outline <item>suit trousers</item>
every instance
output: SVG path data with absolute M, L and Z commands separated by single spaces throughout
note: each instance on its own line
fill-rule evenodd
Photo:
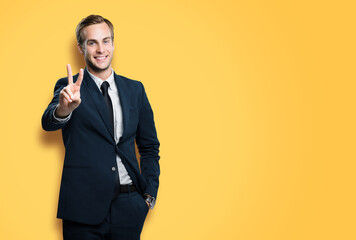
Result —
M 135 192 L 119 193 L 112 201 L 108 214 L 103 222 L 97 225 L 91 225 L 73 222 L 67 220 L 63 220 L 63 239 L 66 240 L 140 240 L 141 233 L 149 208 L 144 199 L 136 190 Z

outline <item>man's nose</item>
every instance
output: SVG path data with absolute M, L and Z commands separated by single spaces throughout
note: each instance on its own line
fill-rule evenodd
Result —
M 102 44 L 98 44 L 97 47 L 96 51 L 99 53 L 102 53 L 104 50 L 104 48 Z

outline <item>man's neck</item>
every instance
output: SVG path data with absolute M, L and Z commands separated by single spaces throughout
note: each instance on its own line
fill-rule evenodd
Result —
M 103 71 L 97 72 L 93 71 L 90 67 L 87 66 L 87 70 L 93 75 L 103 80 L 104 81 L 109 78 L 112 73 L 112 69 L 111 66 L 107 69 Z

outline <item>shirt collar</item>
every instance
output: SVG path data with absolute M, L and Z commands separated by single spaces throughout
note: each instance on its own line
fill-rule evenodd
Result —
M 115 70 L 111 69 L 111 74 L 106 80 L 100 79 L 102 78 L 97 77 L 91 73 L 90 73 L 88 69 L 86 67 L 86 69 L 91 77 L 94 81 L 99 89 L 101 88 L 101 84 L 105 81 L 107 81 L 108 82 L 110 86 L 109 89 L 111 89 L 113 85 L 114 83 L 115 85 L 114 78 L 114 71 Z

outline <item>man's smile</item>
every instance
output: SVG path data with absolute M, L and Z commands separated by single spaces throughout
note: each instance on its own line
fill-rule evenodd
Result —
M 95 59 L 100 61 L 103 60 L 107 59 L 108 55 L 104 56 L 98 56 L 94 57 Z

